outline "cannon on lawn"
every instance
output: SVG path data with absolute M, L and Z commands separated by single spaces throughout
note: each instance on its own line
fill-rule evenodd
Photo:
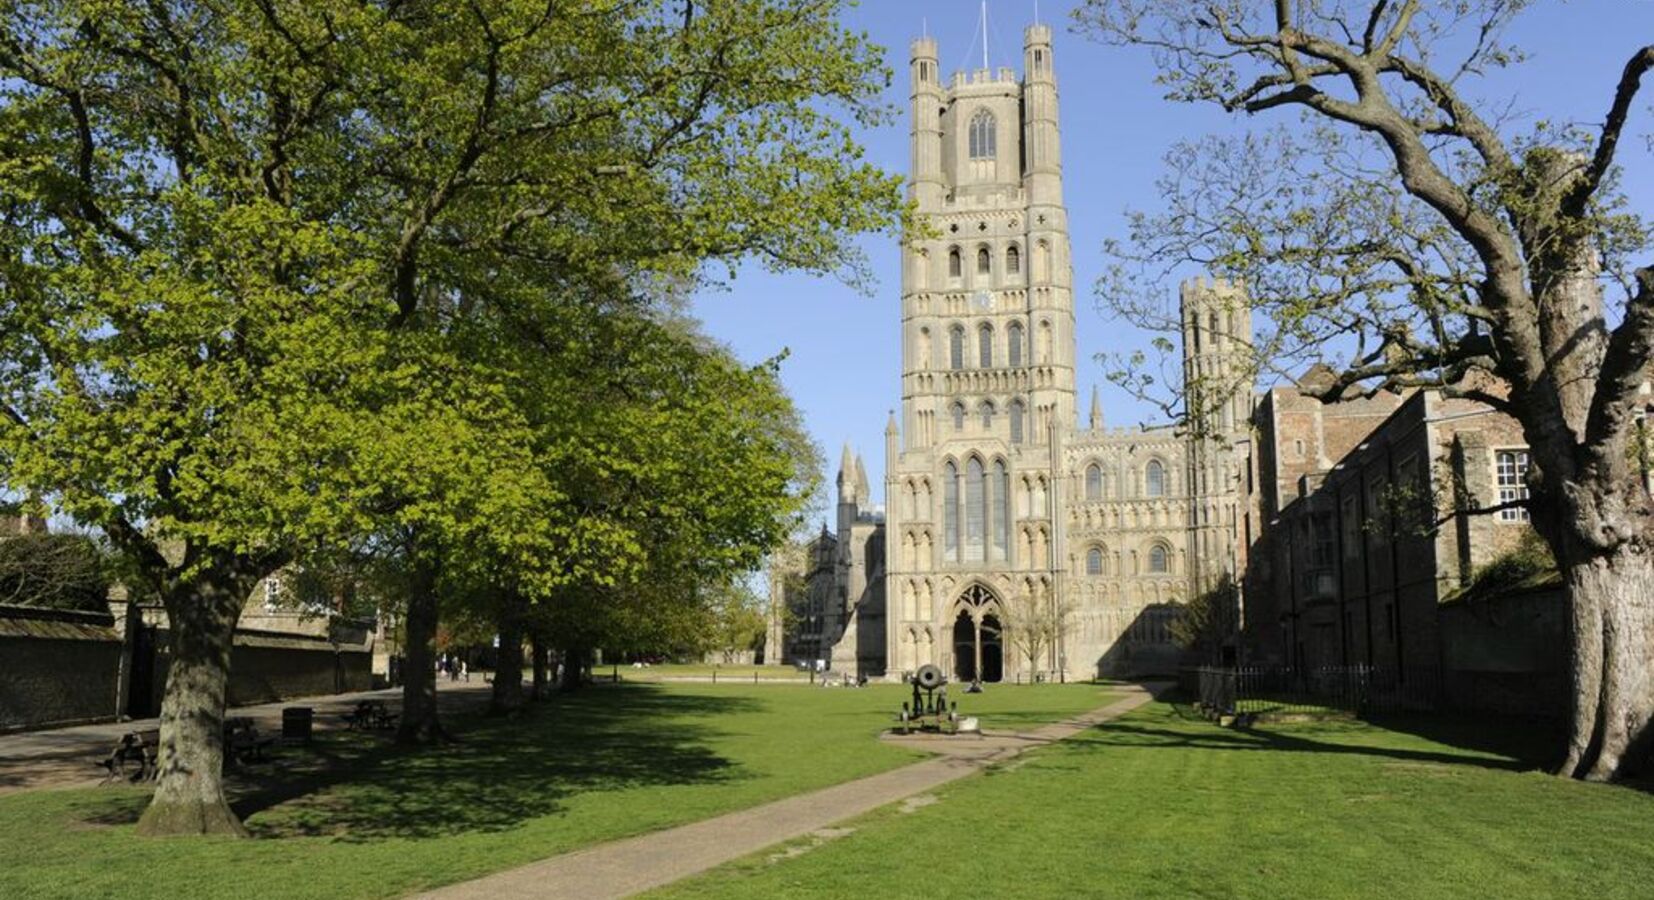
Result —
M 950 704 L 947 698 L 946 679 L 941 669 L 928 663 L 920 668 L 908 678 L 912 686 L 912 696 L 910 701 L 904 702 L 898 716 L 900 733 L 910 734 L 915 730 L 951 733 L 957 733 L 959 721 L 956 703 Z

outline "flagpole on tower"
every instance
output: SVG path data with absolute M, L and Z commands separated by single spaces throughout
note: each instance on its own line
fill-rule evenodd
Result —
M 989 59 L 988 42 L 987 19 L 987 0 L 982 0 L 981 7 L 981 25 L 982 35 L 983 69 L 986 70 L 990 67 Z

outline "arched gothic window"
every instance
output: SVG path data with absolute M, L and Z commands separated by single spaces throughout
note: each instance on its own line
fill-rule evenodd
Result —
M 981 275 L 986 275 L 991 274 L 991 253 L 987 247 L 983 246 L 978 248 L 977 257 L 977 273 Z
M 1085 496 L 1087 500 L 1101 500 L 1103 493 L 1103 474 L 1099 465 L 1093 463 L 1087 468 L 1085 478 Z
M 971 120 L 969 127 L 969 158 L 974 159 L 993 159 L 996 155 L 996 119 L 990 112 L 985 109 L 977 112 Z
M 1150 548 L 1148 556 L 1148 572 L 1158 574 L 1164 574 L 1169 572 L 1169 552 L 1163 544 L 1155 544 Z
M 993 422 L 996 411 L 994 404 L 992 402 L 984 401 L 979 408 L 983 430 L 991 430 L 993 426 Z
M 1009 496 L 1010 484 L 1007 466 L 1003 460 L 996 460 L 993 469 L 993 479 L 991 483 L 992 498 L 993 546 L 994 558 L 1000 560 L 1008 559 L 1008 535 L 1010 526 L 1011 508 Z
M 953 423 L 954 432 L 962 432 L 964 428 L 965 418 L 965 408 L 963 403 L 955 402 L 951 408 L 951 412 Z
M 956 370 L 963 369 L 965 331 L 963 327 L 955 325 L 950 332 L 950 368 Z
M 958 247 L 954 247 L 949 249 L 948 260 L 948 274 L 950 278 L 958 278 L 962 277 L 962 257 Z
M 993 329 L 991 325 L 983 324 L 979 329 L 979 364 L 981 368 L 991 368 L 993 364 Z
M 959 558 L 958 467 L 950 460 L 945 466 L 943 491 L 944 495 L 943 511 L 944 551 L 944 560 L 950 562 L 958 562 Z
M 1019 248 L 1015 245 L 1011 245 L 1006 252 L 1006 264 L 1005 269 L 1008 274 L 1019 274 L 1021 265 Z
M 965 562 L 980 562 L 985 560 L 987 515 L 986 503 L 987 481 L 985 468 L 981 460 L 973 457 L 967 462 L 965 484 Z
M 1151 460 L 1147 465 L 1145 473 L 1145 494 L 1150 497 L 1161 497 L 1165 495 L 1166 491 L 1165 471 L 1163 465 L 1157 460 Z
M 1011 443 L 1022 443 L 1024 439 L 1024 426 L 1025 408 L 1021 400 L 1013 400 L 1009 407 L 1009 417 L 1010 437 Z
M 1087 551 L 1085 567 L 1085 571 L 1087 575 L 1101 575 L 1103 572 L 1103 554 L 1101 549 L 1097 547 L 1092 547 Z
M 1012 322 L 1007 329 L 1008 366 L 1017 367 L 1023 365 L 1023 352 L 1024 330 L 1019 322 Z

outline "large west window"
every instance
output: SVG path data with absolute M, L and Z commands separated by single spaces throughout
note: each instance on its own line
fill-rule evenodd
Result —
M 1155 574 L 1164 574 L 1169 572 L 1169 552 L 1164 544 L 1155 544 L 1149 549 L 1148 560 L 1148 572 Z
M 1496 450 L 1496 470 L 1497 500 L 1501 504 L 1527 499 L 1529 495 L 1526 480 L 1530 457 L 1526 450 Z M 1524 507 L 1515 507 L 1499 510 L 1498 519 L 1504 522 L 1525 522 L 1530 520 L 1529 510 Z
M 1092 547 L 1087 551 L 1085 567 L 1085 571 L 1087 575 L 1101 575 L 1103 572 L 1103 553 L 1101 549 L 1096 547 Z

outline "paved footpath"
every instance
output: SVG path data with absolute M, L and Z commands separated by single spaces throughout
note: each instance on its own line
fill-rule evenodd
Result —
M 920 736 L 886 738 L 892 743 L 938 753 L 937 757 L 883 773 L 706 820 L 580 850 L 420 895 L 425 900 L 507 900 L 524 897 L 539 900 L 600 900 L 625 897 L 665 885 L 777 844 L 782 843 L 966 776 L 1032 748 L 1056 742 L 1139 707 L 1170 686 L 1167 682 L 1114 688 L 1127 696 L 1097 710 L 1025 733 L 990 733 L 979 739 Z
M 95 766 L 126 733 L 159 728 L 159 719 L 153 718 L 0 735 L 0 794 L 43 788 L 89 786 L 99 783 L 106 773 Z M 345 727 L 343 715 L 362 699 L 381 699 L 390 712 L 400 711 L 401 687 L 385 690 L 289 699 L 280 702 L 229 709 L 227 715 L 251 717 L 261 733 L 280 734 L 282 708 L 290 706 L 310 706 L 315 710 L 314 727 L 318 732 Z M 485 705 L 492 688 L 478 675 L 468 682 L 453 682 L 443 678 L 438 683 L 439 712 L 448 714 Z

